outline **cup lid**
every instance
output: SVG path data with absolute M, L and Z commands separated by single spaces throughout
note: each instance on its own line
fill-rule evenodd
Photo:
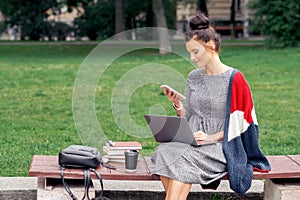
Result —
M 137 150 L 127 150 L 123 153 L 130 154 L 138 154 L 140 152 Z

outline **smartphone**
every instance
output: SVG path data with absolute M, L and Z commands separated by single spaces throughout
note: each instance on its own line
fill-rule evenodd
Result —
M 166 88 L 168 91 L 172 91 L 176 93 L 177 93 L 179 100 L 185 100 L 186 98 L 186 97 L 174 89 L 167 85 L 161 85 L 160 88 L 162 89 Z

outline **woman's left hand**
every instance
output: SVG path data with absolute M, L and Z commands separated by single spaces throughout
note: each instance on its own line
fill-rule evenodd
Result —
M 208 134 L 205 133 L 201 131 L 199 131 L 195 133 L 194 136 L 196 140 L 206 141 L 210 139 L 209 138 Z
M 196 140 L 207 141 L 222 141 L 224 137 L 224 131 L 221 131 L 214 134 L 207 134 L 201 131 L 199 131 L 195 133 L 194 136 Z

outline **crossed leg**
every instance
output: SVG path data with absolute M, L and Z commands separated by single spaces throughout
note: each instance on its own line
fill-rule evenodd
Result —
M 191 184 L 183 183 L 167 177 L 161 176 L 160 177 L 160 178 L 164 187 L 166 192 L 166 196 L 165 200 L 186 200 L 187 197 L 189 193 L 190 189 L 192 185 Z

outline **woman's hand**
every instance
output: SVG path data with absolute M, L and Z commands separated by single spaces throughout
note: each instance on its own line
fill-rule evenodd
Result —
M 196 140 L 207 141 L 222 141 L 224 137 L 224 131 L 221 131 L 214 134 L 209 134 L 209 135 L 201 131 L 199 131 L 195 133 L 194 136 Z
M 173 106 L 176 111 L 177 116 L 181 117 L 185 116 L 185 109 L 184 109 L 182 104 L 178 97 L 178 96 L 177 92 L 172 91 L 168 90 L 165 87 L 164 89 L 164 93 L 168 98 L 169 100 L 173 102 Z
M 181 107 L 181 103 L 178 97 L 178 94 L 176 92 L 169 90 L 168 91 L 165 87 L 164 89 L 164 93 L 168 98 L 169 100 L 173 102 L 176 107 Z
M 204 141 L 208 141 L 209 139 L 209 135 L 201 131 L 199 131 L 195 133 L 194 136 L 196 140 Z

